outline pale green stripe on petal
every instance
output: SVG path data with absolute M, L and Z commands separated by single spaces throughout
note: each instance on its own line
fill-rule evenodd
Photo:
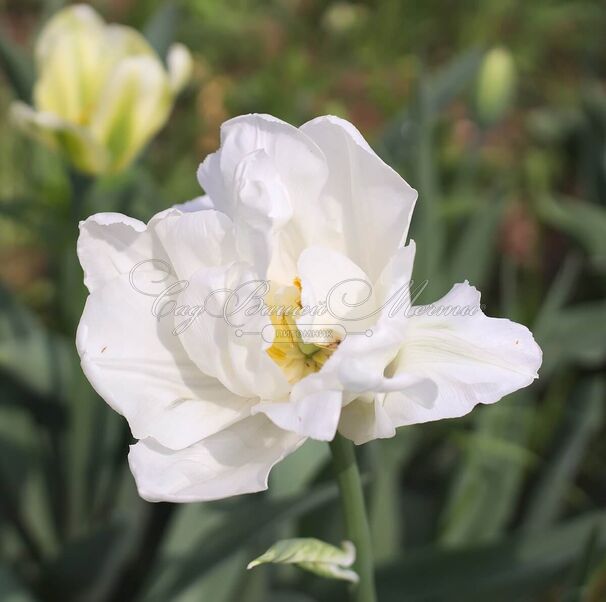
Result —
M 99 102 L 103 102 L 102 94 L 113 73 L 125 59 L 145 56 L 157 60 L 157 54 L 141 34 L 132 28 L 117 24 L 112 24 L 105 27 L 99 43 L 100 52 L 98 54 L 94 65 L 90 65 L 87 73 L 89 78 L 87 90 L 87 110 L 84 116 L 85 123 L 89 125 L 97 109 Z
M 172 97 L 166 72 L 158 59 L 147 56 L 124 59 L 111 74 L 101 95 L 99 105 L 91 123 L 91 130 L 97 142 L 107 147 L 112 157 L 111 169 L 118 170 L 127 165 L 166 121 L 172 105 Z
M 355 546 L 348 541 L 342 543 L 342 549 L 314 538 L 295 538 L 279 541 L 262 555 L 249 563 L 247 568 L 251 569 L 261 564 L 271 563 L 276 564 L 292 564 L 323 577 L 358 582 L 358 576 L 353 570 L 349 569 L 355 561 Z

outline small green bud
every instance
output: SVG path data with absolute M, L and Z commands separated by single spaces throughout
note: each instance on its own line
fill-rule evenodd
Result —
M 492 123 L 501 119 L 509 108 L 514 98 L 516 86 L 516 69 L 513 57 L 507 49 L 500 47 L 496 47 L 489 51 L 486 55 L 481 66 L 477 82 L 476 99 L 477 112 L 481 122 L 486 123 Z

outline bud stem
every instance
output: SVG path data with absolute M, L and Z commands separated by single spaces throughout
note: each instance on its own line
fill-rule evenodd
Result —
M 352 594 L 352 602 L 373 602 L 377 601 L 375 586 L 373 558 L 370 532 L 366 512 L 364 494 L 355 455 L 353 443 L 337 433 L 330 445 L 335 473 L 339 488 L 347 538 L 353 542 L 356 548 L 356 561 L 353 568 L 359 576 L 360 580 L 358 585 L 354 587 Z

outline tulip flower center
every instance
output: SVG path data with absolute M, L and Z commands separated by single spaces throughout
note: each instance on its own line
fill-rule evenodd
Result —
M 313 331 L 297 324 L 296 319 L 299 314 L 296 310 L 301 310 L 301 283 L 299 278 L 295 278 L 292 286 L 286 287 L 278 291 L 273 299 L 280 302 L 272 306 L 277 310 L 270 315 L 274 330 L 274 342 L 267 350 L 268 355 L 282 370 L 289 382 L 293 384 L 310 374 L 319 371 L 338 346 L 339 340 L 307 342 L 311 334 L 313 340 Z

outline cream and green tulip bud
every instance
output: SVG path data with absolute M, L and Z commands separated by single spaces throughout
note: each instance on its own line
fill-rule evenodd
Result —
M 487 53 L 482 64 L 477 82 L 476 99 L 476 106 L 480 120 L 485 123 L 494 122 L 502 118 L 512 103 L 516 87 L 516 69 L 514 60 L 511 54 L 507 49 L 500 47 L 495 47 Z
M 16 101 L 12 107 L 12 115 L 15 123 L 28 134 L 61 153 L 79 170 L 93 174 L 117 172 L 128 166 L 148 141 L 154 136 L 167 120 L 176 96 L 189 80 L 192 69 L 192 57 L 182 44 L 176 44 L 169 49 L 166 69 L 159 57 L 140 33 L 126 26 L 106 24 L 89 5 L 72 5 L 58 12 L 43 29 L 36 43 L 35 55 L 38 77 L 33 90 L 33 108 Z

